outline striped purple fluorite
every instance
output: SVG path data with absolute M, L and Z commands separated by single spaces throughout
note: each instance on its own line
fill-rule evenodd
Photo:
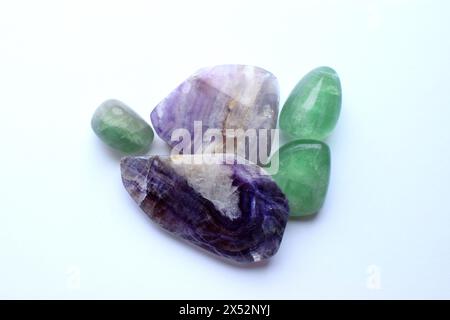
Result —
M 244 65 L 221 65 L 202 69 L 188 78 L 182 83 L 154 108 L 150 116 L 154 128 L 159 137 L 173 147 L 178 143 L 177 136 L 171 137 L 176 129 L 185 129 L 194 137 L 194 122 L 201 122 L 201 128 L 203 132 L 209 129 L 219 129 L 222 133 L 224 139 L 227 135 L 226 129 L 240 129 L 245 130 L 252 129 L 260 131 L 264 130 L 269 131 L 276 128 L 278 115 L 279 95 L 278 81 L 273 74 L 259 67 Z M 245 157 L 245 153 L 238 150 L 238 153 Z M 270 141 L 267 148 L 270 154 Z
M 288 205 L 287 200 L 274 181 L 257 166 L 252 164 L 242 164 L 225 162 L 212 164 L 199 164 L 180 162 L 180 155 L 177 159 L 163 156 L 151 156 L 147 157 L 127 157 L 122 159 L 121 166 L 123 184 L 131 196 L 148 216 L 166 230 L 210 252 L 237 262 L 248 263 L 264 260 L 274 255 L 279 248 L 288 218 Z

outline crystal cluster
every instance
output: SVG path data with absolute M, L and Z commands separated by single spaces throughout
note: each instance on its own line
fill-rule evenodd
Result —
M 279 96 L 278 81 L 272 73 L 258 67 L 239 65 L 220 65 L 200 70 L 188 78 L 154 108 L 149 117 L 158 136 L 176 150 L 180 142 L 177 130 L 182 128 L 192 139 L 188 151 L 176 156 L 144 156 L 126 157 L 121 160 L 122 181 L 127 191 L 145 213 L 164 229 L 177 236 L 212 253 L 239 263 L 250 263 L 268 259 L 276 253 L 281 243 L 288 216 L 306 216 L 316 213 L 323 205 L 328 187 L 330 175 L 330 149 L 321 139 L 326 138 L 333 130 L 339 117 L 342 97 L 340 80 L 336 72 L 327 66 L 312 70 L 295 86 L 283 107 L 280 117 L 280 128 L 291 138 L 296 139 L 281 147 L 271 159 L 278 161 L 278 169 L 272 177 L 255 163 L 263 164 L 258 161 L 239 161 L 249 159 L 250 140 L 230 151 L 222 144 L 230 139 L 239 139 L 235 129 L 242 130 L 240 134 L 247 135 L 247 131 L 258 130 L 257 143 L 257 154 L 261 155 L 261 131 L 275 129 L 277 124 Z M 107 100 L 96 110 L 91 122 L 93 130 L 108 145 L 126 154 L 147 152 L 153 139 L 153 130 L 140 116 L 119 100 Z M 205 140 L 203 132 L 215 129 L 222 141 L 218 143 L 217 139 Z M 195 161 L 199 154 L 215 153 L 214 161 Z M 269 134 L 269 139 L 263 143 L 267 157 L 270 152 L 273 135 Z M 198 124 L 200 124 L 200 151 L 196 146 Z M 206 143 L 207 153 L 203 148 Z

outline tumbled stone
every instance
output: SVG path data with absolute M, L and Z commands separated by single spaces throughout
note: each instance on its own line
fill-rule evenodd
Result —
M 257 166 L 250 164 L 242 164 L 224 159 L 217 163 L 193 164 L 192 156 L 183 156 L 171 157 L 156 156 L 144 157 L 127 157 L 122 159 L 121 166 L 123 184 L 131 196 L 148 216 L 164 229 L 210 252 L 237 262 L 249 263 L 267 259 L 276 253 L 280 245 L 289 213 L 287 200 L 274 181 Z
M 330 170 L 330 151 L 328 146 L 323 142 L 312 140 L 294 140 L 283 146 L 277 152 L 273 157 L 278 157 L 279 163 L 278 171 L 273 177 L 286 196 L 289 202 L 290 212 L 291 216 L 306 216 L 316 213 L 322 206 L 324 202 L 329 184 Z
M 129 107 L 122 102 L 117 100 L 112 99 L 104 102 L 96 109 L 91 121 L 91 127 L 98 137 L 105 143 L 112 148 L 126 154 L 145 153 L 149 149 L 154 137 L 153 129 L 135 112 Z
M 340 114 L 342 97 L 340 80 L 336 72 L 332 69 L 328 67 L 319 67 L 308 73 L 296 86 L 292 91 L 282 109 L 280 116 L 280 128 L 290 136 L 295 138 L 310 139 L 316 139 L 320 140 L 326 138 L 332 131 L 335 127 Z
M 273 74 L 259 67 L 240 65 L 221 65 L 202 69 L 183 82 L 162 101 L 157 105 L 151 113 L 151 120 L 156 133 L 173 148 L 179 142 L 176 136 L 172 141 L 172 133 L 177 129 L 186 129 L 194 138 L 194 122 L 201 122 L 200 130 L 204 132 L 208 129 L 220 129 L 225 144 L 227 135 L 226 129 L 253 129 L 258 130 L 263 129 L 270 130 L 276 127 L 278 115 L 279 94 L 278 81 Z M 239 155 L 247 157 L 242 148 L 236 151 Z M 266 150 L 270 151 L 270 138 L 265 146 Z M 198 153 L 199 149 L 193 147 L 190 151 Z M 203 141 L 204 144 L 215 143 L 214 141 Z

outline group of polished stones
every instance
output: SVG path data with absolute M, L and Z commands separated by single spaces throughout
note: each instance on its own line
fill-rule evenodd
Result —
M 335 127 L 341 108 L 341 85 L 337 73 L 329 67 L 319 67 L 308 73 L 294 88 L 284 105 L 280 115 L 279 128 L 292 140 L 273 153 L 279 161 L 277 172 L 271 176 L 258 164 L 237 162 L 237 155 L 225 154 L 220 162 L 199 163 L 179 160 L 190 155 L 174 156 L 146 156 L 154 137 L 153 130 L 142 118 L 125 104 L 117 100 L 109 100 L 100 105 L 94 114 L 91 122 L 94 132 L 109 146 L 131 156 L 124 157 L 121 161 L 122 180 L 126 190 L 148 216 L 166 230 L 210 252 L 236 262 L 249 263 L 260 261 L 273 256 L 279 248 L 288 218 L 315 214 L 323 205 L 329 183 L 330 169 L 330 149 L 323 141 Z M 220 129 L 225 136 L 226 129 L 275 129 L 278 118 L 279 91 L 276 76 L 258 67 L 238 65 L 222 65 L 200 70 L 182 83 L 154 108 L 150 116 L 153 127 L 160 138 L 173 147 L 172 133 L 180 127 L 194 135 L 194 122 L 201 121 L 202 129 Z

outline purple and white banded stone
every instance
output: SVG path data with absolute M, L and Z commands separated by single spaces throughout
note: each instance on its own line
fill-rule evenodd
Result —
M 253 164 L 240 164 L 225 158 L 232 155 L 225 155 L 223 162 L 197 164 L 193 161 L 189 161 L 191 156 L 184 155 L 172 157 L 165 156 L 126 157 L 121 160 L 122 181 L 126 189 L 144 212 L 164 229 L 210 252 L 240 263 L 248 263 L 257 262 L 271 257 L 276 253 L 280 245 L 288 218 L 289 212 L 288 203 L 284 195 L 270 176 L 262 173 L 263 169 Z
M 202 133 L 209 129 L 220 129 L 225 143 L 227 134 L 225 129 L 248 129 L 265 130 L 275 129 L 277 123 L 279 99 L 279 88 L 277 79 L 273 74 L 259 67 L 244 65 L 220 65 L 212 67 L 201 69 L 183 82 L 162 101 L 157 105 L 151 113 L 151 121 L 156 132 L 162 139 L 172 147 L 176 145 L 178 141 L 171 141 L 173 131 L 182 128 L 188 130 L 192 138 L 194 134 L 194 121 L 202 121 Z M 269 131 L 269 138 L 267 142 L 267 153 L 270 154 L 271 142 L 272 137 Z M 245 151 L 238 146 L 236 153 L 247 158 Z M 214 141 L 203 141 L 207 145 Z M 223 148 L 218 152 L 226 152 Z M 191 152 L 198 152 L 198 150 L 191 150 Z

